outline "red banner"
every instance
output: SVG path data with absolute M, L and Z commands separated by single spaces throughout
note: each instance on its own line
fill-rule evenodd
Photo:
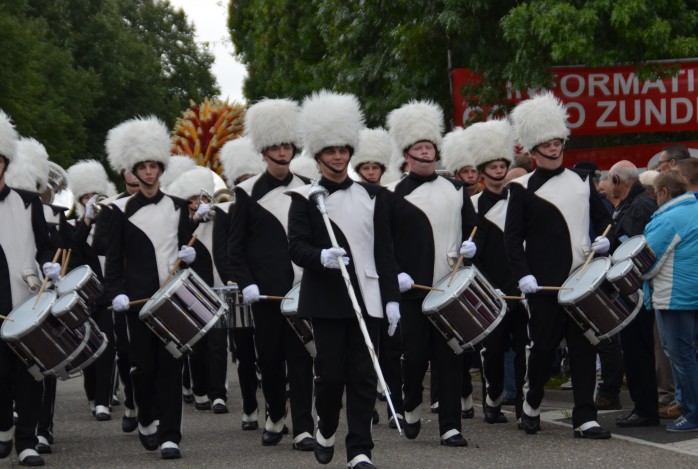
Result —
M 636 133 L 692 131 L 698 130 L 698 61 L 673 64 L 679 67 L 678 76 L 658 80 L 639 80 L 633 67 L 554 67 L 552 70 L 556 78 L 556 85 L 551 91 L 565 103 L 569 113 L 568 123 L 573 135 L 594 135 Z M 469 69 L 453 69 L 452 74 L 455 125 L 462 126 L 464 121 L 472 120 L 478 112 L 490 115 L 493 107 L 469 107 L 461 92 L 463 85 L 479 82 L 480 77 L 473 75 Z M 527 92 L 511 91 L 510 85 L 506 85 L 509 89 L 508 98 L 514 103 L 524 100 L 538 90 L 531 90 Z
M 599 170 L 608 170 L 612 165 L 621 160 L 629 160 L 639 168 L 646 168 L 650 162 L 656 164 L 657 158 L 653 161 L 649 161 L 669 144 L 667 143 L 657 143 L 655 144 L 646 144 L 584 149 L 567 149 L 564 153 L 564 165 L 571 168 L 576 163 L 583 160 L 594 161 L 597 165 Z M 676 143 L 682 143 L 691 148 L 698 148 L 698 141 L 684 141 Z

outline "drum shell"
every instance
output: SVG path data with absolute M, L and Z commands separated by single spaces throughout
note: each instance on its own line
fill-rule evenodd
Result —
M 241 329 L 254 327 L 254 323 L 251 306 L 242 303 L 242 299 L 241 295 L 236 284 L 223 287 L 214 287 L 213 290 L 217 292 L 221 301 L 227 305 L 227 311 L 215 325 L 216 328 Z
M 82 265 L 68 273 L 58 286 L 58 292 L 60 296 L 64 295 L 72 291 L 77 292 L 86 304 L 90 305 L 99 299 L 104 290 L 103 286 L 99 279 L 88 265 Z
M 58 299 L 52 308 L 52 315 L 55 317 L 67 327 L 75 329 L 83 325 L 90 317 L 90 309 L 76 290 L 67 294 Z
M 85 324 L 90 326 L 81 329 L 80 334 L 83 338 L 84 347 L 71 361 L 67 367 L 66 372 L 71 375 L 75 374 L 84 369 L 95 361 L 104 351 L 108 345 L 106 335 L 100 331 L 97 324 L 91 320 Z
M 613 276 L 615 267 L 611 270 L 607 276 L 607 280 L 622 294 L 627 297 L 633 296 L 636 292 L 642 288 L 643 281 L 642 277 L 635 264 L 631 263 L 626 273 Z
M 656 255 L 646 242 L 646 238 L 642 235 L 638 235 L 630 238 L 625 241 L 617 248 L 612 257 L 613 263 L 617 263 L 626 259 L 631 259 L 641 274 L 646 273 L 656 261 Z

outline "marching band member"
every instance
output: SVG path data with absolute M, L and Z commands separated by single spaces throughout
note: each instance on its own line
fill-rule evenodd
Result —
M 243 410 L 242 423 L 242 431 L 252 431 L 258 429 L 258 404 L 256 395 L 258 387 L 257 368 L 257 360 L 254 339 L 254 329 L 250 323 L 248 327 L 239 327 L 236 323 L 229 330 L 229 345 L 233 363 L 237 363 L 237 374 L 241 393 Z M 249 137 L 240 137 L 224 144 L 220 151 L 219 160 L 223 168 L 223 175 L 229 187 L 233 187 L 252 177 L 264 172 L 266 168 L 260 153 L 256 151 Z M 216 266 L 224 286 L 236 281 L 229 258 L 228 247 L 228 237 L 230 226 L 231 203 L 217 205 L 218 209 L 227 212 L 228 216 L 221 218 L 218 214 L 214 221 L 213 255 Z
M 290 192 L 293 198 L 289 215 L 289 235 L 291 258 L 304 269 L 299 298 L 299 316 L 311 319 L 317 352 L 315 360 L 315 403 L 318 421 L 314 454 L 318 463 L 327 464 L 332 460 L 343 394 L 346 393 L 348 431 L 346 441 L 348 467 L 366 469 L 375 468 L 370 459 L 373 446 L 371 424 L 376 398 L 377 380 L 366 341 L 377 343 L 380 320 L 385 310 L 393 334 L 399 320 L 398 290 L 384 192 L 379 186 L 353 182 L 348 176 L 349 161 L 357 144 L 359 131 L 363 125 L 363 117 L 356 96 L 322 91 L 305 98 L 299 118 L 299 129 L 305 150 L 317 160 L 322 176 L 319 184 L 328 191 L 326 206 L 340 247 L 333 247 L 323 218 L 314 200 L 309 199 L 310 185 Z M 362 335 L 348 288 L 353 288 L 369 337 Z M 341 274 L 339 261 L 348 266 L 351 285 L 345 283 Z
M 609 251 L 610 243 L 608 238 L 599 236 L 591 243 L 589 232 L 591 225 L 596 233 L 601 233 L 612 220 L 596 191 L 592 178 L 562 167 L 564 143 L 570 132 L 566 125 L 566 112 L 562 103 L 549 92 L 521 102 L 511 113 L 511 120 L 519 143 L 537 162 L 537 170 L 511 182 L 504 237 L 507 255 L 515 278 L 519 279 L 519 288 L 526 295 L 530 312 L 527 368 L 521 425 L 527 434 L 536 434 L 540 429 L 540 407 L 544 393 L 544 386 L 550 376 L 555 349 L 565 336 L 569 350 L 574 399 L 572 420 L 575 438 L 610 439 L 610 432 L 598 425 L 594 399 L 596 350 L 584 336 L 581 329 L 569 319 L 557 300 L 557 292 L 541 291 L 538 285 L 559 286 L 566 280 L 572 271 L 583 264 L 588 249 L 600 255 Z
M 478 222 L 469 197 L 462 183 L 437 175 L 435 170 L 442 142 L 443 112 L 435 103 L 416 101 L 393 111 L 387 116 L 388 129 L 409 167 L 410 173 L 394 186 L 394 210 L 392 224 L 396 260 L 398 265 L 402 315 L 403 363 L 405 426 L 405 437 L 415 439 L 421 430 L 420 412 L 423 390 L 422 383 L 430 360 L 437 377 L 439 400 L 439 431 L 441 444 L 448 446 L 467 446 L 467 442 L 461 433 L 461 397 L 463 357 L 453 352 L 436 329 L 431 326 L 421 307 L 426 291 L 412 289 L 413 284 L 434 285 L 451 271 L 448 258 L 456 259 L 461 254 L 471 259 L 477 251 L 473 241 L 463 240 Z
M 293 430 L 293 448 L 302 451 L 312 451 L 314 444 L 312 435 L 314 427 L 312 415 L 312 359 L 280 312 L 280 304 L 276 302 L 259 301 L 260 293 L 283 296 L 300 280 L 301 270 L 291 261 L 288 251 L 287 229 L 290 200 L 284 193 L 307 182 L 289 171 L 289 165 L 296 151 L 297 140 L 296 125 L 298 106 L 295 102 L 283 99 L 265 99 L 251 106 L 245 114 L 245 129 L 257 152 L 261 153 L 266 166 L 266 171 L 235 186 L 236 202 L 232 210 L 230 225 L 229 256 L 234 277 L 243 294 L 244 302 L 252 305 L 258 363 L 262 377 L 262 390 L 268 405 L 268 412 L 262 437 L 262 446 L 278 445 L 282 438 L 286 408 L 286 384 L 288 380 Z
M 169 161 L 169 132 L 163 123 L 154 117 L 131 119 L 110 130 L 107 137 L 106 148 L 110 158 L 119 160 L 122 166 L 129 168 L 139 181 L 140 191 L 134 195 L 113 202 L 105 272 L 107 288 L 115 313 L 126 314 L 135 399 L 138 407 L 138 429 L 140 442 L 149 452 L 160 447 L 162 459 L 172 459 L 181 457 L 178 445 L 181 440 L 182 400 L 182 361 L 174 358 L 155 335 L 138 316 L 140 306 L 131 307 L 129 300 L 150 298 L 167 281 L 172 266 L 177 258 L 188 264 L 194 262 L 196 255 L 195 249 L 187 246 L 193 230 L 185 201 L 165 195 L 159 190 L 159 179 Z
M 465 129 L 458 129 L 446 135 L 444 139 L 443 164 L 448 170 L 463 167 L 475 167 L 484 181 L 484 190 L 470 198 L 478 215 L 478 231 L 474 240 L 478 246 L 475 265 L 493 285 L 507 295 L 518 295 L 518 290 L 506 258 L 503 236 L 509 190 L 505 180 L 514 150 L 514 136 L 510 125 L 505 119 L 476 123 Z M 486 384 L 485 401 L 483 405 L 484 420 L 488 423 L 505 423 L 508 419 L 500 412 L 504 394 L 504 370 L 505 352 L 511 347 L 515 353 L 515 378 L 517 397 L 515 406 L 517 419 L 520 417 L 523 393 L 522 389 L 525 371 L 525 347 L 528 341 L 526 326 L 527 312 L 520 302 L 509 301 L 507 311 L 501 323 L 483 340 L 481 352 L 483 371 Z
M 193 247 L 197 251 L 196 260 L 190 267 L 211 287 L 219 287 L 223 284 L 213 259 L 214 245 L 214 235 L 220 218 L 227 229 L 227 212 L 210 205 L 213 201 L 209 199 L 215 191 L 212 173 L 208 168 L 197 167 L 184 173 L 168 186 L 167 193 L 187 201 L 190 217 L 198 225 L 194 233 L 198 237 Z M 225 329 L 214 327 L 194 345 L 189 361 L 195 410 L 212 410 L 218 414 L 227 413 L 226 379 L 227 363 L 227 338 Z
M 10 188 L 6 183 L 5 176 L 8 168 L 15 159 L 18 136 L 8 116 L 0 109 L 0 219 L 6 221 L 0 225 L 0 311 L 4 316 L 31 296 L 32 290 L 38 289 L 40 283 L 34 266 L 36 261 L 43 266 L 44 274 L 54 279 L 60 275 L 60 265 L 51 263 L 52 256 L 47 227 L 39 197 L 34 193 Z M 33 378 L 22 361 L 4 341 L 0 340 L 0 459 L 6 458 L 12 450 L 13 443 L 19 459 L 19 464 L 25 466 L 44 466 L 44 460 L 35 450 L 38 440 L 35 432 L 40 418 L 43 384 Z M 18 414 L 16 425 L 13 429 L 13 402 Z
M 110 182 L 102 164 L 95 160 L 83 160 L 68 168 L 69 187 L 76 199 L 77 212 L 81 215 L 77 223 L 73 248 L 80 256 L 102 283 L 104 283 L 103 267 L 104 257 L 98 256 L 92 246 L 94 239 L 93 235 L 95 226 L 92 222 L 96 217 L 95 203 L 98 195 L 108 196 Z M 96 361 L 84 370 L 84 389 L 97 421 L 106 421 L 111 419 L 110 405 L 113 393 L 113 385 L 115 358 L 114 335 L 114 324 L 111 312 L 107 310 L 109 302 L 105 291 L 94 304 L 88 306 L 91 311 L 91 317 L 107 338 L 108 346 Z

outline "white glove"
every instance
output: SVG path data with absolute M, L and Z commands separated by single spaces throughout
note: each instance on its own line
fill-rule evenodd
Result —
M 187 264 L 191 264 L 195 261 L 196 257 L 196 250 L 192 247 L 184 245 L 178 253 L 178 258 Z
M 87 201 L 85 208 L 85 218 L 88 218 L 92 220 L 94 219 L 96 215 L 94 207 L 98 196 L 99 195 L 95 194 Z
M 399 290 L 401 294 L 413 288 L 414 282 L 410 275 L 404 272 L 399 273 L 397 278 L 398 280 Z
M 210 205 L 208 204 L 201 203 L 198 208 L 194 216 L 194 220 L 199 221 L 209 221 L 212 211 Z
M 540 290 L 540 287 L 538 286 L 536 278 L 532 275 L 527 275 L 519 280 L 519 287 L 522 293 L 527 294 L 534 293 Z
M 476 245 L 473 241 L 467 240 L 462 243 L 460 248 L 459 253 L 465 257 L 465 258 L 470 259 L 474 257 L 476 253 L 477 249 Z
M 61 265 L 58 263 L 47 262 L 43 264 L 42 269 L 45 277 L 49 278 L 50 280 L 55 281 L 60 280 Z
M 35 293 L 40 289 L 41 283 L 40 279 L 37 276 L 32 270 L 28 270 L 23 273 L 22 277 L 26 284 L 28 285 L 30 292 Z
M 259 301 L 260 294 L 258 286 L 255 284 L 251 284 L 244 288 L 242 292 L 243 296 L 243 304 L 251 304 L 255 302 Z
M 388 302 L 386 306 L 386 316 L 389 322 L 388 335 L 392 337 L 394 334 L 398 325 L 400 319 L 399 302 Z
M 115 312 L 123 312 L 128 310 L 130 306 L 128 301 L 130 301 L 128 296 L 124 294 L 118 294 L 112 301 L 112 307 Z
M 346 256 L 346 251 L 342 248 L 338 248 L 332 247 L 328 249 L 323 249 L 321 252 L 321 262 L 324 267 L 330 269 L 340 269 L 338 258 L 341 255 L 345 266 L 349 264 L 349 257 Z
M 506 296 L 505 293 L 501 290 L 497 288 L 495 288 L 495 294 L 500 297 L 502 297 Z
M 595 238 L 594 242 L 592 243 L 591 248 L 595 253 L 600 254 L 604 254 L 608 252 L 610 248 L 610 242 L 608 238 L 599 236 Z

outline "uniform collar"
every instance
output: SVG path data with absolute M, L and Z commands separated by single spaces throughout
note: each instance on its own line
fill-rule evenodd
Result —
M 152 198 L 148 198 L 140 191 L 133 196 L 143 205 L 153 204 L 157 204 L 164 197 L 164 193 L 159 190 Z
M 348 188 L 353 184 L 353 180 L 348 176 L 345 180 L 340 183 L 336 183 L 329 180 L 323 177 L 320 180 L 320 184 L 328 190 L 330 194 L 338 190 L 344 190 Z
M 288 175 L 284 179 L 280 180 L 271 175 L 267 170 L 261 175 L 268 183 L 274 187 L 284 186 L 288 186 L 292 181 L 294 176 L 292 172 L 289 171 Z
M 420 182 L 430 182 L 435 180 L 438 176 L 439 175 L 435 172 L 427 176 L 422 176 L 412 172 L 410 172 L 406 177 L 413 180 Z

